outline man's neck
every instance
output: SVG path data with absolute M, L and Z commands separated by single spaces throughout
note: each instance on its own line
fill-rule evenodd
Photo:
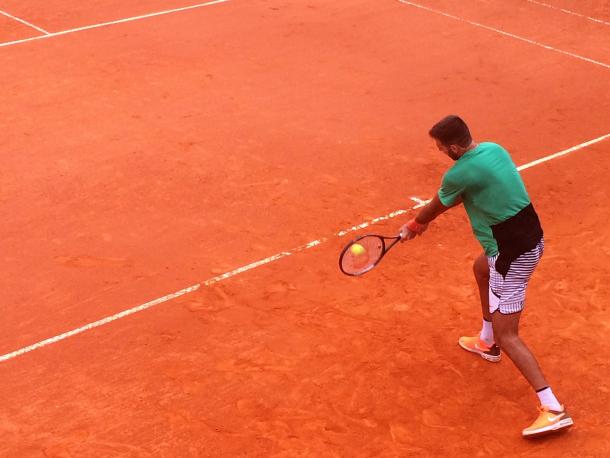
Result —
M 470 145 L 465 149 L 464 154 L 469 151 L 473 150 L 474 149 L 479 145 L 473 141 L 472 141 Z
M 463 156 L 470 151 L 474 149 L 479 145 L 473 141 L 469 146 L 463 149 L 459 152 L 457 156 L 451 157 L 455 160 L 457 160 Z

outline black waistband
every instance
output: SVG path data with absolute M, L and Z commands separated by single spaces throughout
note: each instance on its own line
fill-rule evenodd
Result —
M 535 248 L 543 236 L 543 231 L 537 214 L 532 204 L 530 203 L 515 215 L 501 223 L 491 226 L 492 233 L 498 245 L 499 256 L 496 262 L 496 270 L 505 277 L 509 269 L 511 262 L 523 254 Z

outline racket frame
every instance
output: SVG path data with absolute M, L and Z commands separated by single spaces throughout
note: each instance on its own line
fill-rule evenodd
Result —
M 378 265 L 388 251 L 402 239 L 401 235 L 393 237 L 382 236 L 377 234 L 365 234 L 349 242 L 343 249 L 339 257 L 339 267 L 342 273 L 349 276 L 360 276 L 368 272 Z M 342 263 L 343 258 L 346 253 L 353 245 L 366 237 L 376 237 L 381 239 L 382 245 L 381 253 L 377 260 L 364 270 L 357 273 L 346 272 L 343 268 Z

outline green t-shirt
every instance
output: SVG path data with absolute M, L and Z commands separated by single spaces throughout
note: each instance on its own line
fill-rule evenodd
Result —
M 495 256 L 498 252 L 498 245 L 492 234 L 491 226 L 507 220 L 531 203 L 522 180 L 508 152 L 498 144 L 485 142 L 463 155 L 445 174 L 438 195 L 442 204 L 448 207 L 453 205 L 458 197 L 461 197 L 472 226 L 473 232 L 481 244 L 487 256 Z

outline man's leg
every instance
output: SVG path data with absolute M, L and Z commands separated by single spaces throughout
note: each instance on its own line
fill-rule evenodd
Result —
M 525 299 L 525 295 L 528 283 L 542 255 L 544 244 L 542 239 L 535 249 L 523 254 L 513 261 L 501 282 L 500 296 L 497 306 L 492 315 L 493 325 L 496 339 L 506 353 L 534 389 L 540 401 L 540 412 L 537 419 L 529 427 L 524 429 L 522 433 L 525 437 L 531 437 L 572 426 L 573 422 L 571 418 L 552 392 L 534 356 L 519 336 L 518 327 Z M 500 282 L 495 266 L 492 274 L 492 284 L 496 280 Z
M 534 356 L 518 335 L 518 328 L 521 312 L 503 315 L 499 312 L 495 312 L 492 317 L 496 341 L 514 363 L 530 384 L 535 392 L 549 386 Z
M 482 253 L 474 262 L 473 267 L 473 271 L 478 287 L 482 311 L 483 319 L 488 322 L 492 322 L 492 318 L 489 305 L 489 282 L 490 276 L 488 258 Z
M 487 276 L 481 259 L 476 259 L 474 269 L 483 307 L 483 317 L 491 315 L 495 342 L 502 347 L 536 392 L 541 404 L 539 417 L 531 426 L 523 430 L 523 436 L 530 437 L 571 426 L 574 422 L 553 394 L 534 356 L 519 336 L 518 331 L 519 322 L 525 299 L 525 293 L 529 280 L 543 253 L 544 243 L 541 239 L 536 248 L 521 255 L 510 264 L 509 271 L 502 275 L 495 269 L 496 258 L 489 258 Z M 488 290 L 488 296 L 484 294 L 485 283 L 492 286 Z M 489 306 L 486 311 L 485 304 Z
M 506 314 L 495 311 L 492 316 L 496 340 L 536 392 L 541 404 L 539 417 L 529 427 L 524 429 L 522 433 L 524 437 L 532 437 L 542 434 L 563 429 L 572 425 L 573 421 L 564 408 L 555 397 L 544 376 L 534 356 L 518 335 L 518 328 L 521 312 Z
M 484 253 L 475 260 L 473 267 L 473 272 L 478 286 L 483 318 L 481 332 L 476 336 L 463 336 L 458 341 L 459 345 L 464 349 L 470 352 L 478 354 L 485 359 L 492 362 L 496 362 L 500 361 L 500 350 L 498 346 L 494 344 L 494 334 L 489 304 L 489 287 L 490 273 L 488 259 Z

